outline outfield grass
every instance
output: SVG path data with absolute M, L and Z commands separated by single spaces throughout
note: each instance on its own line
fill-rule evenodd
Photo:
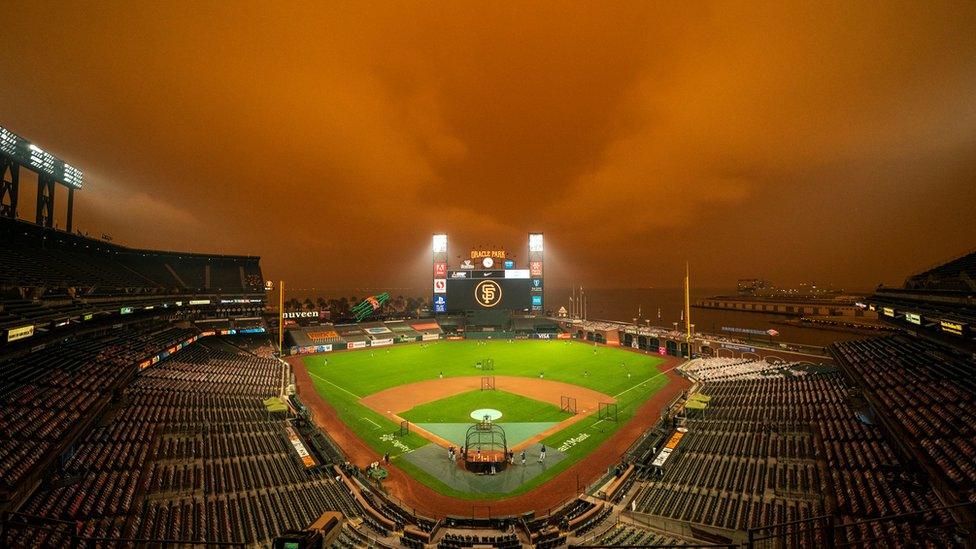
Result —
M 494 359 L 495 368 L 491 374 L 537 378 L 542 371 L 546 379 L 570 383 L 596 390 L 615 397 L 618 403 L 619 423 L 596 420 L 594 415 L 546 438 L 543 443 L 557 448 L 576 438 L 567 450 L 569 457 L 513 492 L 497 494 L 496 498 L 507 497 L 528 491 L 572 465 L 593 451 L 617 429 L 632 417 L 638 406 L 668 382 L 657 367 L 663 362 L 658 356 L 641 354 L 610 347 L 596 347 L 582 342 L 559 340 L 531 341 L 446 341 L 307 356 L 304 360 L 317 390 L 336 410 L 340 418 L 377 452 L 396 456 L 429 443 L 425 438 L 413 433 L 405 437 L 392 437 L 399 428 L 399 424 L 359 403 L 360 398 L 391 387 L 437 378 L 442 372 L 445 377 L 480 376 L 486 372 L 474 366 L 488 357 Z M 397 460 L 398 465 L 423 483 L 447 495 L 469 499 L 486 497 L 454 490 L 404 460 Z M 465 410 L 465 415 L 476 408 L 489 407 L 505 411 L 503 407 L 474 405 L 469 399 L 463 406 L 459 399 L 457 411 Z
M 568 415 L 556 406 L 526 397 L 499 390 L 488 391 L 474 390 L 417 406 L 406 412 L 397 415 L 414 423 L 463 423 L 470 424 L 474 421 L 469 414 L 476 409 L 489 408 L 502 412 L 502 417 L 495 421 L 504 423 L 525 422 L 559 422 L 567 419 Z

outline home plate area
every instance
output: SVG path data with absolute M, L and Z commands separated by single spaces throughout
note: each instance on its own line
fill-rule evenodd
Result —
M 516 452 L 515 465 L 511 465 L 494 475 L 480 474 L 473 474 L 461 468 L 450 460 L 447 449 L 435 444 L 429 444 L 400 457 L 456 490 L 473 496 L 482 495 L 497 495 L 511 492 L 566 458 L 566 454 L 552 447 L 546 446 L 546 458 L 542 463 L 538 462 L 540 445 L 535 443 L 526 449 L 526 466 L 521 466 L 519 457 L 520 451 Z

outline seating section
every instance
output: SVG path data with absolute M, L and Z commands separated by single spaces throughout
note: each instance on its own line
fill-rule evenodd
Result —
M 811 371 L 810 365 L 791 362 L 768 362 L 764 360 L 755 360 L 717 357 L 693 359 L 681 365 L 678 369 L 692 379 L 703 381 L 715 381 L 719 380 L 779 378 L 805 375 Z
M 828 348 L 854 380 L 862 386 L 866 396 L 883 416 L 919 451 L 920 457 L 943 476 L 954 490 L 970 501 L 976 501 L 976 360 L 962 355 L 956 355 L 923 340 L 898 336 L 853 341 L 833 344 Z
M 640 512 L 674 521 L 685 521 L 714 527 L 728 533 L 835 513 L 842 523 L 926 510 L 941 506 L 934 492 L 915 477 L 886 442 L 879 428 L 863 421 L 847 402 L 847 388 L 838 372 L 807 375 L 799 378 L 723 381 L 705 384 L 701 392 L 711 397 L 705 410 L 687 410 L 686 432 L 663 467 L 646 467 L 632 502 Z M 949 521 L 946 513 L 933 513 L 886 524 L 903 530 L 913 540 L 932 541 L 928 528 Z M 823 545 L 824 530 L 810 531 L 796 540 L 801 546 Z M 797 533 L 787 526 L 784 533 Z
M 279 394 L 288 374 L 283 363 L 244 352 L 235 353 L 195 344 L 164 362 L 146 370 L 123 391 L 121 399 L 79 445 L 64 467 L 56 470 L 20 509 L 25 514 L 80 523 L 85 535 L 130 538 L 237 542 L 263 544 L 286 529 L 305 527 L 326 510 L 337 510 L 352 518 L 361 514 L 345 487 L 336 481 L 327 468 L 306 469 L 286 437 L 286 417 L 266 411 L 262 400 Z M 40 540 L 34 538 L 22 540 L 28 546 Z
M 263 281 L 257 257 L 241 256 L 223 256 L 133 249 L 4 217 L 0 219 L 0 238 L 5 243 L 0 249 L 0 288 L 44 287 L 48 292 L 66 295 L 109 295 L 124 291 L 177 292 L 207 290 L 226 293 L 259 292 L 263 290 Z
M 922 289 L 960 291 L 973 291 L 976 287 L 976 250 L 950 261 L 907 278 L 905 285 L 905 289 Z
M 437 545 L 438 549 L 458 549 L 468 547 L 493 547 L 501 549 L 515 549 L 522 546 L 521 542 L 516 534 L 491 535 L 471 535 L 447 533 L 440 541 Z
M 173 327 L 165 328 L 160 323 L 152 322 L 101 336 L 79 337 L 52 348 L 7 359 L 0 366 L 4 374 L 0 383 L 0 427 L 4 442 L 0 447 L 0 489 L 12 490 L 48 458 L 57 454 L 80 425 L 90 421 L 106 406 L 113 391 L 120 389 L 135 374 L 135 364 L 149 355 L 189 337 L 193 331 Z
M 688 545 L 688 543 L 678 539 L 662 534 L 653 532 L 634 525 L 618 524 L 596 538 L 593 543 L 583 545 L 603 545 L 626 546 L 656 545 L 663 546 L 677 546 Z

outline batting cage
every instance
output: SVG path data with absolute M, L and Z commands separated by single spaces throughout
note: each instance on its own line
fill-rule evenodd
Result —
M 464 457 L 467 469 L 478 473 L 491 474 L 502 470 L 507 462 L 508 450 L 506 436 L 504 429 L 486 418 L 486 420 L 472 425 L 467 430 L 465 438 Z

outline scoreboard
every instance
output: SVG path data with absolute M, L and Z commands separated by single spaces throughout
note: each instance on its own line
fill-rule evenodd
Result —
M 455 267 L 450 266 L 447 251 L 447 235 L 434 235 L 432 243 L 433 261 L 433 313 L 438 314 L 477 310 L 498 310 L 541 313 L 544 309 L 543 260 L 542 233 L 531 233 L 529 237 L 529 252 L 527 265 L 520 265 L 504 250 L 471 250 L 470 257 L 466 258 Z
M 5 128 L 0 127 L 0 154 L 8 157 L 18 164 L 29 168 L 39 174 L 50 176 L 54 180 L 79 190 L 83 184 L 83 171 L 67 163 Z
M 449 299 L 450 310 L 500 309 L 505 310 L 530 310 L 532 305 L 531 296 L 531 282 L 526 271 L 524 277 L 510 275 L 522 273 L 515 271 L 451 271 L 447 280 L 446 295 Z

